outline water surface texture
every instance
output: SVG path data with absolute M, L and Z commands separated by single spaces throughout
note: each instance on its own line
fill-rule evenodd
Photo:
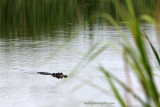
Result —
M 0 41 L 0 107 L 91 107 L 92 105 L 83 104 L 86 102 L 111 102 L 113 107 L 119 105 L 111 93 L 111 90 L 103 74 L 98 69 L 98 65 L 102 65 L 116 76 L 125 81 L 125 75 L 123 66 L 123 58 L 121 54 L 112 48 L 108 48 L 97 57 L 86 67 L 76 74 L 77 75 L 66 79 L 58 79 L 51 76 L 48 76 L 37 74 L 37 72 L 62 72 L 65 74 L 69 75 L 74 68 L 81 60 L 85 53 L 88 52 L 91 47 L 98 42 L 117 45 L 121 51 L 120 43 L 124 42 L 123 38 L 120 35 L 114 28 L 114 27 L 106 23 L 106 20 L 100 17 L 102 13 L 113 11 L 112 8 L 103 6 L 98 0 L 83 0 L 78 2 L 70 0 L 70 2 L 53 0 L 35 0 L 35 2 L 28 0 L 29 1 L 17 0 L 10 1 L 1 0 L 0 14 L 1 16 Z M 146 24 L 142 24 L 142 30 L 150 36 L 151 40 L 156 41 L 154 26 Z M 127 35 L 127 39 L 132 40 L 131 36 L 125 27 L 121 26 Z M 95 86 L 101 87 L 106 90 L 103 91 L 99 89 L 95 88 Z M 91 19 L 92 16 L 97 16 L 94 20 Z M 137 84 L 137 81 L 133 78 L 134 83 Z M 96 107 L 100 107 L 103 105 L 96 105 Z M 116 15 L 113 12 L 112 16 Z M 119 90 L 123 93 L 125 91 Z

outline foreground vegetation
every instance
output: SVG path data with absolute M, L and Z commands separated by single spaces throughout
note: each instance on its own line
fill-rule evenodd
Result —
M 101 66 L 99 66 L 99 70 L 103 72 L 112 89 L 115 96 L 119 102 L 122 107 L 142 106 L 145 107 L 160 107 L 160 93 L 157 86 L 158 84 L 155 83 L 155 76 L 154 74 L 155 72 L 153 68 L 153 61 L 156 61 L 156 65 L 159 72 L 160 60 L 159 51 L 154 46 L 147 35 L 141 30 L 140 23 L 145 22 L 149 23 L 154 24 L 155 28 L 157 32 L 157 37 L 158 39 L 160 27 L 159 24 L 159 1 L 157 0 L 152 1 L 150 0 L 147 2 L 152 2 L 153 8 L 148 7 L 148 5 L 145 5 L 145 9 L 150 13 L 141 12 L 138 14 L 136 5 L 134 5 L 134 1 L 130 0 L 125 0 L 123 4 L 122 5 L 121 0 L 108 0 L 106 1 L 110 2 L 116 11 L 117 15 L 117 17 L 113 17 L 113 15 L 105 13 L 102 17 L 103 17 L 114 26 L 116 30 L 120 32 L 123 37 L 125 42 L 121 45 L 123 49 L 122 53 L 124 58 L 126 78 L 127 82 L 127 84 L 120 80 L 115 76 L 108 71 L 107 72 L 107 67 Z M 100 46 L 98 45 L 93 46 L 85 56 L 84 58 L 85 60 L 80 63 L 73 72 L 75 72 L 82 69 L 97 56 L 103 52 L 108 46 L 105 44 Z M 134 90 L 132 84 L 130 76 L 130 72 L 134 72 L 135 76 L 139 82 L 139 83 L 143 90 L 143 96 L 145 96 L 145 99 L 141 97 L 141 94 L 136 93 L 136 90 Z M 120 28 L 121 24 L 127 27 L 132 36 L 133 40 L 134 40 L 134 44 L 130 41 L 125 38 L 126 36 L 124 31 Z M 123 88 L 132 99 L 133 100 L 128 100 L 130 99 L 129 97 L 125 98 L 121 93 L 122 92 L 119 92 L 116 84 L 117 84 Z M 155 60 L 149 58 L 151 54 L 149 53 L 153 53 Z M 132 102 L 134 101 L 138 102 L 138 105 L 131 104 L 130 102 Z M 129 70 L 130 67 L 133 70 Z
M 80 0 L 82 1 L 70 0 L 61 1 L 55 0 L 8 0 L 0 0 L 0 29 L 1 33 L 0 36 L 7 39 L 10 38 L 9 33 L 15 33 L 18 35 L 11 35 L 11 38 L 23 36 L 21 32 L 30 33 L 27 35 L 31 35 L 31 37 L 38 36 L 37 33 L 46 28 L 52 31 L 57 30 L 57 26 L 61 26 L 62 30 L 69 30 L 68 28 L 75 27 L 78 22 L 81 23 L 88 19 L 89 24 L 92 20 L 94 24 L 94 19 L 101 18 L 106 22 L 112 24 L 116 30 L 120 32 L 124 38 L 125 43 L 121 44 L 123 48 L 124 63 L 127 65 L 125 71 L 128 84 L 123 83 L 123 82 L 109 72 L 107 71 L 107 67 L 100 66 L 99 70 L 103 72 L 111 87 L 117 99 L 122 107 L 131 106 L 135 106 L 129 104 L 125 98 L 119 93 L 117 87 L 114 83 L 117 83 L 134 99 L 139 102 L 141 106 L 150 107 L 160 107 L 160 103 L 159 99 L 160 95 L 158 90 L 157 85 L 154 80 L 154 70 L 151 65 L 153 60 L 149 59 L 150 53 L 147 46 L 150 46 L 152 52 L 159 68 L 160 64 L 160 58 L 159 53 L 152 43 L 149 38 L 145 33 L 141 31 L 140 24 L 145 21 L 154 24 L 157 32 L 157 36 L 159 36 L 159 1 L 157 0 L 143 0 L 139 1 L 129 0 L 105 0 L 101 1 L 97 0 Z M 96 43 L 89 51 L 84 57 L 84 60 L 80 64 L 76 66 L 72 73 L 82 69 L 98 55 L 106 49 L 109 46 L 105 44 L 100 45 Z M 135 74 L 144 92 L 145 99 L 142 99 L 134 90 L 130 84 L 131 84 L 130 76 L 128 68 L 132 68 L 132 70 Z M 132 37 L 134 40 L 134 44 L 133 44 L 125 38 L 125 32 L 121 29 L 120 24 L 126 26 L 132 35 Z M 88 3 L 95 4 L 87 8 L 83 8 L 83 6 L 89 5 Z M 99 11 L 98 17 L 91 18 L 92 16 L 96 16 Z M 87 11 L 87 16 L 82 15 Z M 73 23 L 70 26 L 66 23 Z M 104 23 L 103 21 L 98 23 Z M 93 28 L 93 25 L 89 26 Z M 93 13 L 90 12 L 93 11 Z
M 124 57 L 126 65 L 127 66 L 131 67 L 142 88 L 143 88 L 145 99 L 141 99 L 140 95 L 136 94 L 133 88 L 130 88 L 133 86 L 130 86 L 131 82 L 129 72 L 126 68 L 126 75 L 128 83 L 127 85 L 126 85 L 108 72 L 101 65 L 100 69 L 105 75 L 108 80 L 110 85 L 112 88 L 116 98 L 123 107 L 129 106 L 133 106 L 135 105 L 131 105 L 124 100 L 121 96 L 118 90 L 113 82 L 114 81 L 115 81 L 121 86 L 129 93 L 131 94 L 134 99 L 138 101 L 141 105 L 141 106 L 150 107 L 160 107 L 160 102 L 159 100 L 160 96 L 159 91 L 157 85 L 159 85 L 155 83 L 155 80 L 154 71 L 151 64 L 153 60 L 149 58 L 150 54 L 149 50 L 147 50 L 149 44 L 151 48 L 151 52 L 156 56 L 154 57 L 157 62 L 158 66 L 160 66 L 160 60 L 159 53 L 158 53 L 146 34 L 145 34 L 141 31 L 139 21 L 137 17 L 136 18 L 136 14 L 135 9 L 137 8 L 133 5 L 132 0 L 125 0 L 125 8 L 120 8 L 121 7 L 123 6 L 118 3 L 120 9 L 118 13 L 121 18 L 123 22 L 129 22 L 124 24 L 128 29 L 131 33 L 134 40 L 135 45 L 134 45 L 130 43 L 123 44 L 123 49 Z M 154 18 L 147 14 L 142 14 L 141 17 L 146 21 L 150 22 L 155 25 L 155 27 L 157 31 L 157 35 L 158 37 L 159 29 L 159 2 L 160 1 L 156 0 L 154 2 Z M 109 16 L 105 17 L 117 28 L 119 29 L 116 29 L 121 31 L 121 30 L 119 26 L 114 19 Z M 113 0 L 112 2 L 115 6 L 117 2 L 118 1 Z M 126 14 L 121 14 L 123 12 Z M 148 10 L 147 6 L 146 7 Z

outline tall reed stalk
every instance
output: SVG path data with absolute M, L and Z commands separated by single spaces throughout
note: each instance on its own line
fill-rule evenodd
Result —
M 160 65 L 160 59 L 159 54 L 157 50 L 149 39 L 148 36 L 141 31 L 140 22 L 139 17 L 140 17 L 144 20 L 156 25 L 156 30 L 159 31 L 159 2 L 158 0 L 154 0 L 154 12 L 155 16 L 153 19 L 153 16 L 149 14 L 137 14 L 135 10 L 136 10 L 136 5 L 132 5 L 134 4 L 132 3 L 136 1 L 128 0 L 124 0 L 122 4 L 120 0 L 108 0 L 115 8 L 117 12 L 118 17 L 118 21 L 121 21 L 121 25 L 122 24 L 127 27 L 132 36 L 132 37 L 134 41 L 134 45 L 125 38 L 125 34 L 117 21 L 116 17 L 113 17 L 109 14 L 103 15 L 115 28 L 115 29 L 119 31 L 124 38 L 125 43 L 122 44 L 123 50 L 123 54 L 125 61 L 124 59 L 126 69 L 125 70 L 128 83 L 129 84 L 126 84 L 115 76 L 113 75 L 104 68 L 106 67 L 101 66 L 100 65 L 99 70 L 103 72 L 106 78 L 110 85 L 115 96 L 119 102 L 122 107 L 127 107 L 138 106 L 133 104 L 133 105 L 129 104 L 129 99 L 126 100 L 123 95 L 121 95 L 117 88 L 117 83 L 129 94 L 130 94 L 133 99 L 137 101 L 140 106 L 149 107 L 160 107 L 160 95 L 159 91 L 155 82 L 154 71 L 151 64 L 153 60 L 152 61 L 149 57 L 149 51 L 147 48 L 150 46 L 152 52 L 158 64 L 159 67 Z M 107 47 L 107 44 L 103 44 L 103 46 L 99 47 L 99 45 L 97 45 L 93 46 L 85 56 L 83 61 L 81 62 L 80 62 L 79 66 L 76 66 L 77 69 L 75 71 L 81 70 L 83 68 L 90 62 Z M 131 87 L 132 82 L 130 78 L 130 74 L 128 73 L 132 72 L 127 68 L 131 68 L 139 82 L 139 83 L 142 88 L 144 93 L 145 99 L 141 98 L 141 96 L 135 92 L 132 86 Z M 153 10 L 144 6 L 148 9 L 152 11 Z M 159 35 L 159 32 L 157 32 L 157 35 Z M 143 2 L 140 3 L 143 4 Z
M 141 31 L 139 21 L 135 13 L 135 8 L 132 3 L 132 0 L 125 0 L 125 7 L 120 8 L 120 4 L 119 6 L 119 15 L 121 18 L 122 22 L 128 22 L 123 24 L 128 28 L 128 29 L 132 35 L 133 40 L 134 38 L 134 43 L 136 47 L 136 48 L 132 45 L 128 43 L 122 45 L 125 54 L 124 55 L 127 66 L 131 67 L 135 75 L 138 80 L 142 88 L 143 86 L 144 95 L 146 98 L 145 100 L 140 98 L 140 96 L 134 92 L 134 89 L 128 85 L 126 85 L 116 77 L 111 74 L 102 66 L 100 66 L 100 70 L 104 73 L 109 83 L 112 88 L 115 95 L 115 96 L 121 105 L 122 107 L 131 106 L 135 106 L 133 105 L 129 105 L 127 104 L 125 99 L 121 96 L 113 81 L 117 82 L 123 88 L 129 93 L 131 94 L 133 98 L 137 100 L 141 105 L 141 106 L 150 107 L 160 107 L 160 103 L 159 99 L 160 95 L 158 89 L 154 80 L 153 69 L 151 64 L 152 60 L 149 59 L 149 53 L 145 42 L 147 41 L 151 48 L 155 56 L 156 61 L 157 59 L 158 64 L 160 64 L 159 54 L 158 53 L 153 45 L 147 36 Z M 155 20 L 156 28 L 157 31 L 159 31 L 159 2 L 158 0 L 154 0 L 155 10 L 155 19 L 152 19 L 152 17 L 145 15 L 147 18 L 145 19 L 150 19 Z M 111 17 L 108 15 L 105 17 L 116 27 L 118 27 L 118 30 L 121 30 L 119 26 L 115 20 Z M 115 6 L 117 3 L 119 1 L 113 0 L 112 0 L 112 2 Z M 157 35 L 159 35 L 159 32 L 157 32 Z M 122 12 L 126 12 L 124 13 L 122 15 Z M 127 74 L 127 78 L 129 78 L 128 76 Z M 118 3 L 119 5 L 120 3 L 120 2 Z M 143 38 L 145 37 L 146 39 Z

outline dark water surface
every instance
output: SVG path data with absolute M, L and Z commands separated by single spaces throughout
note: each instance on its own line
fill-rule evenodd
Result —
M 113 106 L 118 106 L 117 102 L 113 97 L 110 89 L 102 73 L 98 69 L 98 65 L 102 64 L 110 71 L 121 79 L 125 81 L 125 78 L 123 66 L 123 59 L 121 54 L 117 52 L 112 48 L 107 49 L 93 61 L 84 69 L 74 77 L 69 77 L 66 79 L 59 80 L 50 76 L 45 76 L 37 74 L 37 72 L 62 72 L 65 74 L 70 74 L 75 65 L 81 60 L 83 56 L 94 44 L 98 42 L 118 45 L 123 42 L 123 39 L 118 32 L 103 19 L 100 17 L 104 12 L 111 11 L 110 7 L 106 7 L 97 0 L 84 0 L 80 1 L 50 0 L 40 0 L 37 2 L 19 0 L 13 0 L 12 2 L 8 0 L 1 0 L 0 15 L 1 19 L 0 36 L 0 107 L 72 107 L 91 107 L 83 102 L 93 101 L 98 102 L 110 102 L 114 103 Z M 142 30 L 150 36 L 151 40 L 156 41 L 154 27 L 147 24 L 142 24 Z M 122 26 L 122 28 L 127 35 L 127 38 L 132 41 L 132 39 L 126 28 Z M 97 90 L 93 84 L 104 88 L 107 93 Z M 92 20 L 91 16 L 98 16 Z M 137 86 L 137 81 L 133 79 L 134 82 Z M 96 107 L 100 107 L 103 105 L 96 105 Z M 122 49 L 118 46 L 120 50 Z M 123 94 L 123 90 L 121 90 Z

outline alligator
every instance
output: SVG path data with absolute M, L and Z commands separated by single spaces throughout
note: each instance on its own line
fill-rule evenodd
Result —
M 50 75 L 59 79 L 60 77 L 60 79 L 69 77 L 67 75 L 63 75 L 63 73 L 54 73 L 42 72 L 36 72 L 39 74 L 46 75 Z

